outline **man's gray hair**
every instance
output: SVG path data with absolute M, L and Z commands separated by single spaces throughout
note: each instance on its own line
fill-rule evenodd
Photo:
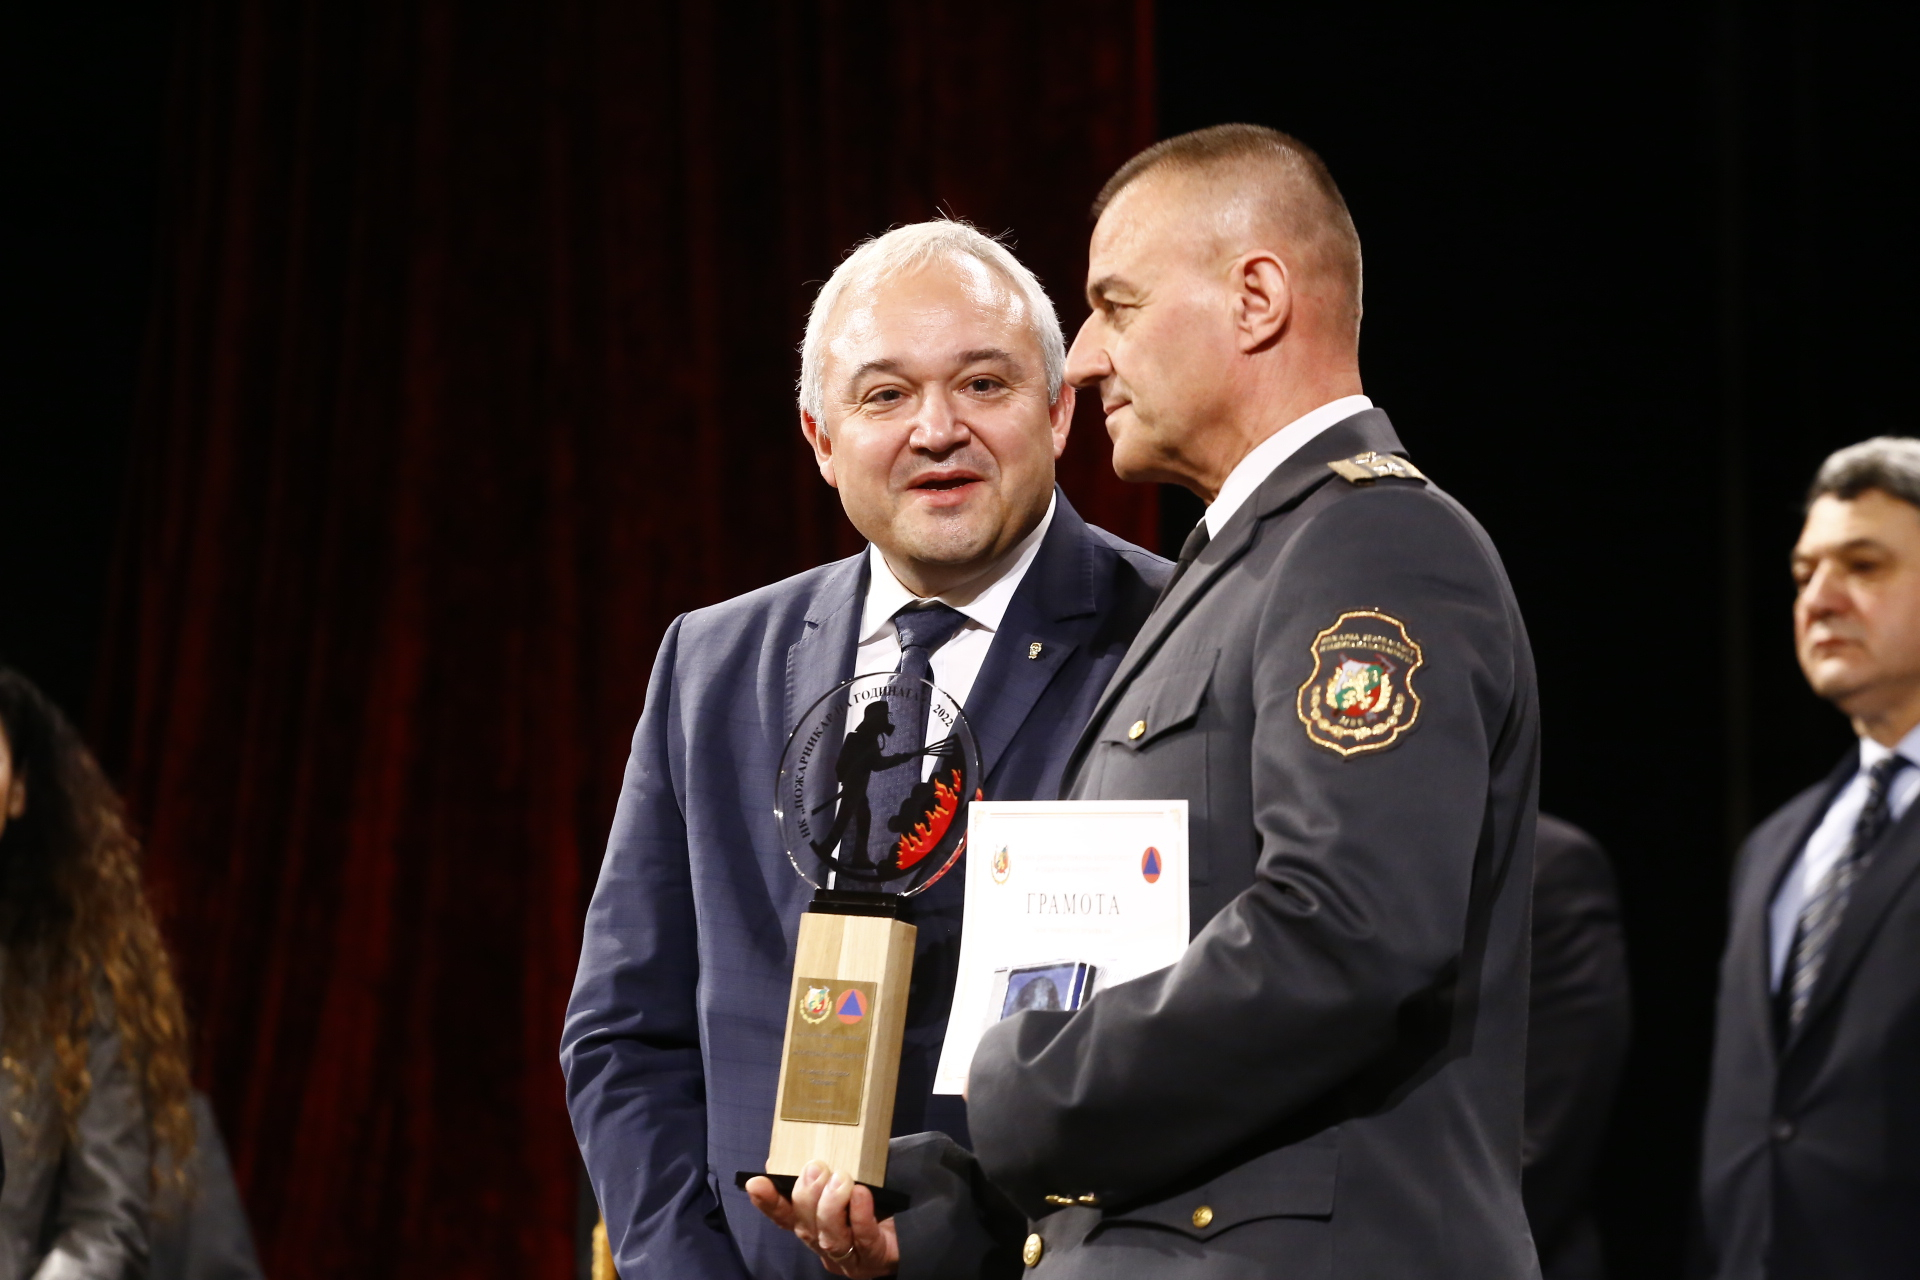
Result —
M 797 390 L 800 407 L 819 423 L 825 402 L 824 369 L 828 322 L 845 293 L 857 286 L 871 286 L 911 272 L 939 259 L 971 258 L 998 273 L 1021 299 L 1043 356 L 1049 404 L 1056 401 L 1064 379 L 1065 341 L 1053 304 L 1037 278 L 1003 244 L 961 220 L 942 219 L 901 226 L 859 244 L 836 269 L 820 291 L 811 310 L 801 348 L 801 372 Z
M 1821 497 L 1831 496 L 1844 500 L 1854 499 L 1866 490 L 1877 489 L 1920 508 L 1920 438 L 1880 436 L 1840 449 L 1829 456 L 1819 469 L 1807 496 L 1808 508 Z

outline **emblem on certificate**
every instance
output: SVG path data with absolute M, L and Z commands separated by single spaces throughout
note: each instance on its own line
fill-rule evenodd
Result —
M 793 868 L 816 891 L 799 928 L 766 1174 L 786 1196 L 802 1168 L 815 1159 L 869 1187 L 882 1218 L 905 1207 L 905 1196 L 883 1188 L 916 932 L 901 916 L 903 903 L 947 874 L 964 852 L 969 808 L 977 793 L 980 768 L 977 744 L 957 701 L 929 682 L 887 673 L 854 677 L 820 698 L 791 730 L 775 780 L 774 817 Z M 735 1180 L 742 1185 L 761 1171 L 741 1171 Z

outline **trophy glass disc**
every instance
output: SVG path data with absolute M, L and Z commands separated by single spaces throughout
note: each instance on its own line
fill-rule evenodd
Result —
M 799 874 L 817 889 L 911 895 L 927 887 L 952 865 L 964 848 L 968 811 L 979 782 L 979 756 L 975 739 L 958 702 L 931 682 L 889 672 L 855 676 L 820 698 L 802 716 L 785 745 L 776 781 L 775 813 L 786 852 Z

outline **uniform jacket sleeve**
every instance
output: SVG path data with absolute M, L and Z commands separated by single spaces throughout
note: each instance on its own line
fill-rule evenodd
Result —
M 1251 699 L 1252 744 L 1230 749 L 1247 762 L 1257 853 L 1250 884 L 1205 923 L 1178 964 L 1100 993 L 1078 1014 L 1026 1013 L 992 1027 L 972 1065 L 973 1138 L 982 1165 L 1018 1206 L 1038 1217 L 1048 1193 L 1097 1193 L 1107 1205 L 1139 1201 L 1187 1172 L 1256 1155 L 1332 1100 L 1358 1099 L 1396 1073 L 1395 1054 L 1427 1029 L 1448 1027 L 1467 955 L 1476 877 L 1501 873 L 1480 855 L 1495 753 L 1534 749 L 1515 693 L 1521 630 L 1496 559 L 1457 506 L 1420 486 L 1392 484 L 1340 496 L 1280 529 L 1209 589 L 1239 593 L 1252 642 L 1242 697 Z M 1418 719 L 1387 748 L 1344 757 L 1311 740 L 1295 703 L 1314 671 L 1313 638 L 1346 611 L 1373 608 L 1401 621 L 1421 649 Z M 1165 645 L 1219 644 L 1222 664 L 1249 650 L 1181 626 Z M 1094 744 L 1092 751 L 1128 751 L 1123 735 Z M 1216 671 L 1211 698 L 1233 684 Z M 1107 785 L 1097 798 L 1126 798 Z
M 746 1277 L 745 1267 L 724 1223 L 716 1189 L 708 1177 L 705 1082 L 696 1008 L 699 962 L 684 809 L 685 788 L 676 718 L 675 659 L 682 623 L 677 619 L 664 638 L 635 737 L 607 850 L 585 924 L 581 960 L 563 1034 L 561 1059 L 573 1124 L 607 1228 L 617 1268 L 623 1276 Z
M 887 1186 L 909 1191 L 913 1206 L 896 1217 L 900 1257 L 897 1280 L 1013 1280 L 1025 1272 L 1019 1249 L 1026 1234 L 1026 1219 L 986 1178 L 973 1155 L 941 1133 L 922 1133 L 890 1141 Z

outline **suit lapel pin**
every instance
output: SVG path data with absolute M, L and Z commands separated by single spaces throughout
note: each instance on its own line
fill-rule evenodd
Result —
M 1035 660 L 1039 658 L 1043 650 L 1043 643 L 1039 641 L 1035 641 L 1030 644 L 1027 656 L 1029 660 Z

